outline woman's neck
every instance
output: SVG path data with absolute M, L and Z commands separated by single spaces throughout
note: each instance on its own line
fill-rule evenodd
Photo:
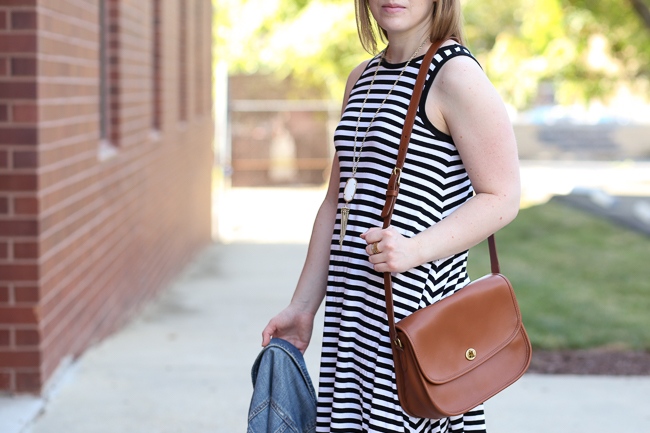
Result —
M 391 63 L 400 63 L 408 61 L 422 43 L 425 42 L 420 49 L 418 55 L 426 52 L 431 42 L 428 38 L 429 33 L 426 28 L 415 28 L 410 31 L 402 33 L 394 34 L 388 33 L 388 50 L 386 54 L 387 60 Z

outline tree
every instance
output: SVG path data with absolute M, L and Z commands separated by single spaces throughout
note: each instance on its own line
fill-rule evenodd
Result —
M 509 0 L 505 3 L 494 0 L 468 0 L 465 8 L 468 32 L 475 53 L 485 66 L 488 74 L 506 100 L 520 109 L 526 107 L 534 97 L 540 80 L 555 84 L 557 99 L 564 104 L 586 102 L 595 98 L 606 99 L 624 86 L 647 94 L 650 71 L 650 34 L 643 26 L 632 7 L 623 7 L 619 1 L 609 0 Z
M 227 58 L 231 73 L 275 73 L 280 80 L 290 74 L 305 85 L 320 87 L 325 98 L 341 99 L 348 74 L 355 66 L 368 57 L 359 44 L 356 29 L 353 1 L 347 0 L 250 0 L 244 2 L 233 0 L 214 0 L 216 7 L 216 58 Z
M 649 30 L 650 30 L 650 7 L 643 2 L 643 0 L 630 0 L 632 5 Z
M 540 82 L 553 82 L 559 103 L 569 104 L 597 99 L 606 100 L 624 87 L 640 94 L 650 95 L 650 14 L 645 0 L 632 0 L 623 3 L 618 0 L 464 0 L 464 11 L 469 45 L 506 102 L 520 109 L 528 107 L 534 99 Z M 353 2 L 349 0 L 214 0 L 217 9 L 215 30 L 217 43 L 216 58 L 227 58 L 233 73 L 275 72 L 280 79 L 290 74 L 307 85 L 320 87 L 325 97 L 340 99 L 349 72 L 369 55 L 362 50 L 357 36 Z

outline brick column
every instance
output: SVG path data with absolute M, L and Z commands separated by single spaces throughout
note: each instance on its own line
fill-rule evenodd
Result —
M 36 0 L 6 0 L 0 2 L 0 391 L 39 391 L 42 381 L 40 367 L 40 335 L 37 304 L 39 299 L 38 235 L 37 158 L 38 117 L 36 76 L 37 70 Z

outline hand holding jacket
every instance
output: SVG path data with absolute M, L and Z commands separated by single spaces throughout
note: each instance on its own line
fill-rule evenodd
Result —
M 309 344 L 312 334 L 314 317 L 313 313 L 301 311 L 291 303 L 288 307 L 272 318 L 262 333 L 263 339 L 262 346 L 265 347 L 270 343 L 272 337 L 279 338 L 288 341 L 298 349 L 303 355 Z

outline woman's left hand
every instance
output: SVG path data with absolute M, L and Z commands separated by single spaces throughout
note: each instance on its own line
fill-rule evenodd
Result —
M 394 272 L 401 273 L 420 265 L 419 250 L 418 242 L 413 238 L 407 238 L 401 235 L 395 228 L 391 227 L 384 229 L 377 227 L 372 227 L 360 236 L 367 242 L 366 252 L 369 254 L 369 261 L 374 265 L 373 268 L 379 272 Z M 372 250 L 372 244 L 376 242 L 380 253 L 374 254 Z

